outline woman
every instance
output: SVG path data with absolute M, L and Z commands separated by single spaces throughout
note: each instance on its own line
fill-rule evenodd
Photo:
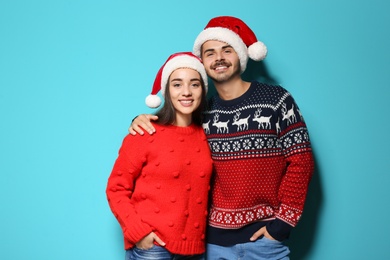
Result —
M 160 89 L 165 101 L 163 107 L 156 114 L 159 119 L 154 125 L 157 131 L 153 136 L 147 137 L 129 135 L 125 137 L 107 184 L 106 192 L 110 207 L 122 228 L 124 237 L 127 260 L 134 259 L 204 259 L 206 225 L 209 183 L 212 171 L 212 162 L 208 144 L 201 123 L 201 113 L 206 101 L 207 83 L 207 76 L 201 61 L 190 52 L 172 54 L 161 68 L 156 77 L 151 95 L 146 98 L 147 105 L 151 107 L 158 107 L 161 102 L 160 98 L 156 95 Z

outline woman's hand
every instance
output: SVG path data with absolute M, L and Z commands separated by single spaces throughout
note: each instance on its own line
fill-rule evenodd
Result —
M 137 243 L 136 242 L 136 247 L 143 250 L 147 250 L 153 247 L 155 241 L 161 246 L 165 246 L 165 243 L 153 232 L 152 232 L 146 236 Z

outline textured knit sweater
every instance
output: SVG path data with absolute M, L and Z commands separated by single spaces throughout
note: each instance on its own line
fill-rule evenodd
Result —
M 216 96 L 210 100 L 209 107 L 205 114 L 203 127 L 206 133 L 211 150 L 215 169 L 215 177 L 212 192 L 212 203 L 210 211 L 208 239 L 209 243 L 225 245 L 247 242 L 253 233 L 263 226 L 267 226 L 267 230 L 275 239 L 282 240 L 287 238 L 292 227 L 296 225 L 301 216 L 309 184 L 313 171 L 314 165 L 308 132 L 303 118 L 296 103 L 290 93 L 280 86 L 272 86 L 253 81 L 250 87 L 242 96 L 233 100 L 225 101 Z
M 144 137 L 139 135 L 134 136 L 129 135 L 125 137 L 107 184 L 106 192 L 110 207 L 121 226 L 124 235 L 125 249 L 130 249 L 139 241 L 151 232 L 155 232 L 166 244 L 165 248 L 172 253 L 186 255 L 199 254 L 205 252 L 205 232 L 206 228 L 209 186 L 212 169 L 212 161 L 209 147 L 202 127 L 192 125 L 188 127 L 164 126 L 153 124 L 157 131 L 153 136 Z

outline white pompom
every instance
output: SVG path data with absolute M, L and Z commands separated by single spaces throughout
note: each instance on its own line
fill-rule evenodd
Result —
M 253 44 L 248 47 L 248 55 L 252 60 L 259 61 L 264 60 L 267 54 L 267 47 L 261 42 L 259 41 Z
M 146 105 L 151 108 L 156 108 L 160 106 L 161 102 L 161 98 L 159 96 L 155 95 L 148 95 L 145 100 Z

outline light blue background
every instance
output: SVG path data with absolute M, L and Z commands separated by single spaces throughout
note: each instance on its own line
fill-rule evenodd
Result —
M 194 39 L 212 16 L 231 15 L 242 18 L 268 47 L 269 55 L 262 64 L 269 76 L 291 92 L 300 106 L 309 127 L 318 169 L 312 182 L 303 218 L 291 235 L 292 259 L 387 259 L 390 251 L 387 241 L 390 232 L 389 215 L 390 182 L 389 169 L 389 115 L 390 22 L 388 1 L 373 0 L 267 1 L 192 1 L 88 0 L 13 0 L 0 2 L 0 259 L 12 260 L 27 259 L 81 259 L 123 259 L 124 255 L 120 228 L 108 207 L 105 195 L 105 186 L 122 140 L 133 117 L 139 113 L 152 112 L 144 105 L 144 99 L 149 93 L 158 68 L 172 52 L 191 50 Z

